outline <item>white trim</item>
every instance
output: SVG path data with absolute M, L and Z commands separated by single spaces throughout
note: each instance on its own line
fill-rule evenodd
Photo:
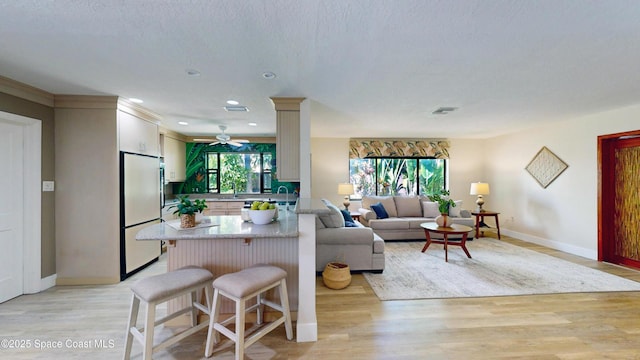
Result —
M 41 291 L 44 290 L 48 289 L 55 286 L 56 284 L 57 278 L 57 274 L 53 274 L 45 278 L 42 278 L 40 282 L 40 287 Z
M 502 234 L 522 240 L 571 254 L 583 257 L 588 259 L 597 260 L 597 250 L 593 250 L 568 244 L 562 242 L 546 239 L 523 233 L 513 231 L 506 229 L 501 229 Z
M 41 292 L 41 186 L 41 152 L 42 122 L 39 120 L 5 112 L 0 112 L 0 118 L 24 126 L 24 210 L 23 217 L 24 221 L 23 272 L 23 293 L 27 294 Z

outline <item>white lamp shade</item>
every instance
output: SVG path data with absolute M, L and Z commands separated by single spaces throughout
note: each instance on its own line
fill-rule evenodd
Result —
M 489 185 L 488 183 L 476 182 L 478 183 L 471 183 L 470 191 L 470 195 L 486 195 L 490 194 L 490 190 Z
M 338 186 L 338 194 L 343 195 L 350 195 L 354 194 L 354 189 L 353 184 L 349 183 L 340 183 Z

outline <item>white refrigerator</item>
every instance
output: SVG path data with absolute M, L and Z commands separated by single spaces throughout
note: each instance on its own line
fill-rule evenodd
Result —
M 121 281 L 157 260 L 161 253 L 161 241 L 139 241 L 135 239 L 137 232 L 144 228 L 154 224 L 160 223 L 161 211 L 160 159 L 157 157 L 121 152 L 120 171 L 121 186 L 120 213 L 121 224 L 120 247 L 120 267 Z

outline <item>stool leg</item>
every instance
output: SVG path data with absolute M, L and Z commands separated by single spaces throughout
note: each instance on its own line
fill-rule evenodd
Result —
M 235 358 L 238 360 L 242 360 L 244 358 L 245 340 L 245 315 L 246 303 L 245 305 L 246 298 L 236 298 L 236 328 L 235 330 L 236 354 Z
M 133 293 L 130 309 L 130 314 L 127 328 L 125 344 L 125 352 L 123 358 L 125 360 L 129 360 L 130 358 L 132 346 L 133 339 L 133 335 L 130 329 L 136 326 L 139 309 L 140 300 Z
M 218 289 L 214 289 L 213 294 L 213 303 L 211 307 L 210 314 L 210 319 L 205 352 L 205 357 L 211 357 L 213 350 L 213 344 L 217 344 L 219 340 L 218 334 L 214 327 L 218 320 L 220 308 L 221 296 Z
M 191 326 L 193 327 L 197 326 L 198 321 L 197 320 L 198 310 L 193 304 L 198 301 L 197 291 L 193 291 L 189 293 L 189 304 L 191 308 L 191 314 L 190 312 L 191 320 Z
M 263 293 L 259 293 L 256 298 L 257 304 L 258 304 L 256 317 L 256 323 L 259 325 L 263 323 L 264 311 L 264 306 L 262 301 L 263 295 Z
M 285 316 L 285 323 L 286 335 L 288 340 L 293 340 L 292 324 L 291 320 L 287 289 L 286 284 L 286 279 L 282 279 L 280 283 L 280 298 L 281 306 L 283 309 L 283 316 Z
M 144 332 L 144 337 L 143 360 L 152 360 L 153 345 L 153 341 L 155 321 L 156 302 L 151 302 L 147 304 L 146 318 Z

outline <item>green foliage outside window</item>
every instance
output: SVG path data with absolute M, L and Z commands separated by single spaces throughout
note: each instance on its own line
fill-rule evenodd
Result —
M 413 195 L 437 193 L 445 188 L 445 160 L 441 159 L 421 158 L 369 158 L 365 159 L 350 159 L 350 182 L 354 184 L 355 192 L 354 198 L 360 198 L 365 195 Z

